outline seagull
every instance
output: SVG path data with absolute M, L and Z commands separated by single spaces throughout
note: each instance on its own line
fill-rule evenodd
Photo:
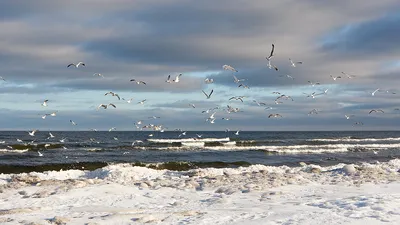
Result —
M 45 114 L 40 118 L 45 119 L 46 119 L 47 116 L 51 114 Z
M 379 88 L 377 89 L 370 94 L 373 96 L 375 96 L 375 93 L 381 89 Z
M 207 78 L 203 81 L 207 84 L 210 84 L 214 82 L 215 81 L 211 78 Z
M 108 130 L 110 132 L 117 129 L 115 128 L 117 127 L 113 127 Z
M 49 114 L 49 115 L 54 117 L 54 115 L 55 117 L 58 111 L 56 111 Z
M 143 81 L 139 81 L 134 79 L 131 79 L 130 82 L 135 82 L 137 84 L 142 84 L 146 85 L 147 84 Z
M 357 77 L 354 75 L 350 75 L 344 72 L 341 72 L 342 74 L 347 76 L 348 79 L 351 79 Z
M 236 96 L 232 97 L 228 100 L 233 100 L 231 99 L 237 100 L 241 100 L 239 101 L 243 102 L 243 98 L 245 98 L 245 96 Z
M 214 124 L 215 122 L 215 118 L 211 119 L 208 119 L 206 120 L 210 121 L 211 124 Z
M 379 112 L 384 113 L 384 111 L 380 109 L 374 110 L 376 109 L 373 109 L 369 111 L 369 115 L 370 114 L 373 112 Z
M 269 107 L 267 107 L 263 110 L 270 110 L 274 108 L 268 106 Z
M 308 115 L 317 114 L 318 114 L 318 110 L 316 109 L 311 110 L 308 114 Z
M 271 64 L 271 62 L 272 61 L 268 60 L 268 68 L 270 69 L 274 68 L 277 72 L 279 70 L 275 65 Z
M 41 152 L 37 151 L 39 157 L 42 157 L 43 155 Z
M 279 92 L 274 91 L 273 93 L 272 91 L 272 94 L 276 94 L 281 95 L 281 93 Z
M 44 146 L 46 149 L 52 145 L 49 144 L 45 144 Z
M 55 137 L 50 131 L 49 134 L 50 135 L 49 138 L 54 138 Z
M 21 143 L 24 142 L 20 139 L 17 139 L 16 138 L 17 142 Z
M 145 98 L 144 100 L 143 100 L 139 102 L 138 103 L 138 104 L 142 104 L 143 105 L 146 100 Z
M 259 106 L 264 105 L 265 107 L 266 103 L 256 101 L 258 100 L 253 100 L 253 102 L 254 102 Z
M 89 130 L 96 132 L 99 130 L 92 128 Z
M 227 121 L 232 119 L 228 118 L 220 118 L 223 120 L 227 120 Z
M 274 118 L 283 117 L 279 114 L 271 114 L 267 117 L 270 118 Z
M 185 136 L 186 135 L 186 131 L 182 133 L 177 137 L 181 137 L 182 135 Z
M 156 116 L 152 116 L 147 118 L 152 119 L 156 119 L 161 118 Z
M 294 78 L 290 75 L 286 75 L 286 77 L 294 80 Z M 283 75 L 280 75 L 280 77 L 283 77 Z
M 313 94 L 308 94 L 303 92 L 303 94 L 308 95 L 305 97 L 310 97 L 315 98 L 316 92 L 311 93 Z
M 200 138 L 204 135 L 203 134 L 199 135 L 201 134 L 196 134 L 197 137 Z
M 202 91 L 205 96 L 206 94 L 207 99 L 211 99 L 210 98 L 213 92 L 213 88 L 210 93 L 210 94 L 205 93 L 203 89 Z
M 354 125 L 363 125 L 363 122 L 355 122 Z
M 296 64 L 302 64 L 302 62 L 301 61 L 297 62 L 293 62 L 289 57 L 289 60 L 291 64 L 292 67 L 296 67 Z
M 246 85 L 242 84 L 241 84 L 239 85 L 238 86 L 238 87 L 242 87 L 245 88 L 250 89 L 250 87 Z
M 33 132 L 29 132 L 27 133 L 31 136 L 35 136 L 35 133 L 38 131 L 36 130 L 31 131 Z
M 72 63 L 67 66 L 67 68 L 71 66 L 75 66 L 77 68 L 80 66 L 85 66 L 85 63 L 81 62 L 79 62 L 76 64 Z
M 235 135 L 239 135 L 240 130 L 237 130 L 235 133 Z
M 270 61 L 270 60 L 274 55 L 274 48 L 275 48 L 274 44 L 272 44 L 272 48 L 269 56 L 265 58 L 269 61 Z
M 193 107 L 191 108 L 196 108 L 195 105 L 190 103 L 189 106 Z
M 70 120 L 70 123 L 75 126 L 76 125 L 77 125 L 74 121 Z
M 217 113 L 215 112 L 211 114 L 208 119 L 214 119 L 215 117 L 213 116 Z
M 120 96 L 119 95 L 115 93 L 110 91 L 110 92 L 105 93 L 105 96 L 109 94 L 113 95 L 111 96 L 115 96 L 119 99 L 117 100 L 120 100 Z
M 225 70 L 229 70 L 234 72 L 238 72 L 235 68 L 229 65 L 224 65 L 221 67 Z
M 97 108 L 98 111 L 102 106 L 102 108 L 107 109 L 107 105 L 103 104 L 100 104 Z
M 102 74 L 98 73 L 94 73 L 93 76 L 98 76 L 104 78 L 104 76 Z
M 314 82 L 308 81 L 309 84 L 314 87 L 316 85 L 320 85 L 320 83 L 318 82 L 312 83 Z
M 340 79 L 342 77 L 340 76 L 335 77 L 331 75 L 329 76 L 335 81 L 337 80 L 335 79 Z
M 235 76 L 233 74 L 234 82 L 237 83 L 238 83 L 242 81 L 245 81 L 245 79 L 239 79 Z
M 112 106 L 112 107 L 116 108 L 116 105 L 112 103 L 109 103 L 108 106 Z
M 173 82 L 177 83 L 181 80 L 179 79 L 181 75 L 182 77 L 182 74 L 178 74 L 174 80 L 173 81 Z
M 347 120 L 350 119 L 350 118 L 356 116 L 354 115 L 345 115 L 345 117 Z
M 170 75 L 168 75 L 167 80 L 164 82 L 171 83 L 170 77 L 172 76 Z
M 67 138 L 63 138 L 59 140 L 59 142 L 64 143 L 66 139 Z
M 50 100 L 47 99 L 45 100 L 44 101 L 41 105 L 46 107 L 47 106 L 47 102 Z

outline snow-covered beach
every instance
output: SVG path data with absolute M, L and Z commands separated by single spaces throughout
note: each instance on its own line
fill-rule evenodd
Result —
M 384 163 L 352 165 L 339 164 L 334 166 L 324 167 L 313 165 L 303 165 L 298 167 L 254 165 L 247 167 L 217 169 L 213 168 L 194 169 L 186 171 L 156 170 L 144 167 L 135 167 L 128 164 L 116 164 L 92 171 L 77 170 L 55 171 L 39 173 L 0 174 L 0 224 L 7 224 L 369 224 L 397 224 L 400 219 L 400 159 L 395 159 Z

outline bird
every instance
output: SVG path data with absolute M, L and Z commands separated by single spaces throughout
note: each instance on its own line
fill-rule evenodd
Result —
M 274 91 L 273 93 L 272 91 L 272 94 L 276 94 L 281 95 L 281 93 L 279 92 Z
M 50 131 L 49 134 L 49 138 L 54 138 L 55 137 Z
M 352 79 L 356 77 L 355 75 L 350 75 L 344 72 L 340 72 L 344 75 L 346 75 L 348 79 Z
M 101 108 L 107 109 L 108 106 L 105 104 L 101 104 L 97 107 L 97 111 L 98 110 Z
M 77 125 L 74 121 L 70 120 L 70 123 L 75 126 L 76 125 Z
M 241 100 L 239 101 L 243 102 L 243 98 L 245 98 L 245 96 L 236 96 L 232 97 L 228 100 L 234 100 L 232 99 L 237 100 Z
M 221 67 L 225 70 L 229 70 L 234 72 L 238 72 L 235 68 L 229 65 L 224 65 Z
M 355 122 L 354 125 L 364 125 L 363 122 Z
M 239 84 L 238 87 L 242 87 L 246 89 L 250 89 L 250 87 L 246 85 L 243 84 Z
M 207 78 L 203 81 L 207 84 L 210 84 L 214 82 L 215 81 L 211 78 Z
M 271 64 L 271 62 L 272 61 L 268 60 L 268 65 L 267 65 L 269 69 L 275 69 L 277 72 L 279 70 L 278 67 L 274 66 L 276 65 Z
M 119 99 L 117 100 L 120 100 L 120 96 L 119 95 L 115 93 L 110 91 L 110 92 L 105 93 L 105 96 L 109 94 L 113 95 L 111 96 L 115 96 Z
M 375 96 L 375 93 L 381 89 L 379 88 L 375 90 L 370 94 L 373 96 Z
M 195 104 L 191 104 L 190 102 L 189 106 L 193 107 L 191 108 L 196 108 Z
M 93 76 L 98 76 L 104 78 L 104 76 L 102 74 L 98 73 L 94 73 Z
M 296 67 L 296 64 L 302 64 L 302 62 L 301 61 L 295 62 L 291 61 L 293 60 L 289 58 L 289 60 L 291 64 L 292 67 Z
M 186 135 L 186 131 L 184 132 L 183 132 L 177 137 L 185 136 Z
M 77 68 L 80 66 L 85 66 L 85 63 L 81 62 L 76 63 L 78 64 L 70 63 L 67 67 L 67 68 L 71 66 L 75 66 Z
M 312 83 L 314 82 L 308 81 L 309 84 L 314 87 L 316 85 L 320 85 L 320 83 L 318 82 Z
M 286 77 L 291 79 L 294 80 L 294 78 L 290 75 L 286 75 Z M 283 75 L 280 75 L 280 77 L 283 77 Z
M 274 118 L 283 117 L 279 114 L 271 114 L 267 117 L 270 118 Z
M 318 114 L 318 110 L 316 109 L 311 110 L 308 114 L 308 115 L 317 114 Z
M 161 117 L 157 116 L 150 116 L 152 117 L 148 117 L 148 119 L 159 119 Z
M 63 138 L 59 140 L 59 142 L 64 143 L 66 139 L 67 138 Z
M 223 118 L 225 117 L 221 118 L 222 120 L 226 120 L 227 121 L 232 119 L 228 118 Z
M 340 79 L 342 77 L 340 76 L 335 77 L 331 75 L 329 76 L 335 81 L 337 80 L 335 79 Z
M 30 132 L 28 130 L 28 134 L 31 136 L 35 136 L 35 133 L 38 131 L 36 129 Z
M 40 118 L 45 119 L 46 119 L 46 117 L 50 114 L 45 114 Z
M 42 157 L 43 155 L 41 152 L 37 151 L 39 157 Z
M 380 109 L 374 110 L 376 109 L 373 109 L 369 111 L 369 115 L 370 114 L 373 112 L 379 112 L 384 113 L 384 111 Z
M 260 106 L 264 105 L 265 107 L 266 103 L 256 101 L 258 100 L 253 100 L 253 102 L 254 102 L 259 106 Z
M 164 82 L 171 83 L 170 77 L 172 76 L 170 75 L 168 75 L 167 80 Z
M 112 103 L 109 103 L 108 106 L 112 106 L 112 107 L 116 108 L 116 105 Z
M 138 103 L 138 104 L 142 104 L 142 105 L 146 102 L 144 101 L 148 101 L 145 99 L 139 102 Z
M 233 74 L 234 82 L 237 83 L 238 83 L 242 81 L 245 81 L 245 79 L 239 79 L 235 76 Z
M 49 115 L 53 117 L 56 116 L 56 115 L 58 111 L 56 111 L 49 114 Z
M 197 137 L 200 138 L 204 135 L 202 134 L 196 134 Z
M 345 115 L 345 117 L 347 120 L 355 116 L 356 115 Z
M 130 82 L 135 82 L 137 84 L 142 84 L 146 85 L 147 84 L 143 81 L 139 81 L 134 79 L 131 79 Z
M 182 74 L 178 74 L 174 80 L 173 81 L 173 82 L 178 83 L 180 80 L 180 76 L 181 78 Z
M 239 135 L 240 130 L 237 130 L 235 133 L 235 135 Z
M 116 127 L 113 127 L 109 129 L 108 132 L 112 132 L 110 131 L 116 130 Z
M 47 99 L 45 100 L 44 101 L 41 105 L 45 107 L 47 106 L 47 102 L 50 100 Z
M 210 98 L 213 92 L 213 88 L 210 93 L 210 94 L 205 93 L 203 89 L 202 91 L 205 96 L 206 94 L 207 99 L 211 99 Z
M 274 48 L 275 48 L 274 44 L 272 44 L 272 48 L 269 56 L 265 58 L 269 61 L 270 61 L 270 60 L 274 55 Z

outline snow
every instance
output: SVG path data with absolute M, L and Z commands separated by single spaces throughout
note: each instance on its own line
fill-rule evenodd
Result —
M 110 165 L 94 171 L 69 170 L 65 171 L 52 171 L 41 173 L 0 174 L 0 224 L 176 224 L 248 224 L 253 225 L 262 224 L 396 224 L 400 219 L 400 160 L 396 159 L 385 163 L 354 165 L 341 164 L 328 167 L 322 167 L 315 165 L 305 165 L 292 168 L 285 166 L 275 167 L 260 165 L 235 168 L 209 168 L 184 171 L 156 170 L 144 167 L 135 167 L 128 164 Z

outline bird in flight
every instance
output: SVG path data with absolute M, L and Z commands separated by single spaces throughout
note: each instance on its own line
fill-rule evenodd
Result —
M 178 83 L 180 80 L 180 76 L 181 78 L 182 74 L 178 74 L 174 80 L 173 81 L 173 82 Z
M 168 75 L 167 80 L 164 82 L 171 83 L 170 77 L 172 76 L 170 75 Z
M 77 125 L 74 121 L 70 120 L 70 123 L 75 126 L 76 125 Z
M 380 109 L 374 110 L 376 109 L 373 109 L 369 111 L 369 115 L 370 114 L 373 112 L 379 112 L 384 113 L 384 111 Z
M 85 63 L 81 62 L 76 63 L 78 64 L 70 63 L 67 67 L 67 68 L 73 66 L 75 66 L 77 68 L 80 66 L 85 66 Z
M 221 67 L 225 70 L 229 70 L 234 72 L 238 72 L 235 68 L 229 65 L 224 65 Z
M 340 72 L 344 75 L 347 76 L 348 79 L 352 79 L 356 77 L 355 75 L 350 75 L 344 72 Z
M 275 48 L 274 44 L 272 44 L 272 48 L 269 56 L 265 58 L 269 61 L 270 61 L 270 60 L 274 55 L 274 48 Z
M 46 99 L 45 101 L 44 99 L 44 101 L 41 105 L 46 107 L 47 106 L 47 102 L 50 101 Z
M 204 90 L 202 90 L 203 94 L 208 98 L 206 99 L 210 99 L 211 96 L 213 92 L 213 88 L 210 93 L 210 94 L 205 93 Z
M 331 75 L 329 76 L 335 81 L 337 80 L 335 79 L 340 79 L 342 77 L 340 76 L 335 77 Z
M 104 78 L 104 76 L 102 74 L 98 73 L 94 73 L 93 76 L 98 76 Z
M 109 94 L 113 95 L 111 96 L 115 96 L 119 99 L 117 100 L 120 100 L 120 96 L 119 95 L 115 93 L 110 91 L 110 92 L 105 93 L 105 96 Z
M 145 103 L 146 99 L 143 100 L 139 102 L 138 103 L 138 104 L 142 104 L 143 105 Z
M 207 84 L 210 84 L 214 82 L 215 81 L 211 78 L 207 78 L 203 81 Z
M 38 131 L 36 129 L 30 132 L 27 133 L 31 136 L 35 136 L 35 133 Z
M 355 116 L 356 115 L 345 115 L 345 117 L 347 120 Z
M 297 64 L 301 65 L 303 63 L 301 61 L 295 62 L 294 63 L 290 57 L 289 60 L 291 64 L 292 67 L 296 67 L 296 63 Z
M 131 79 L 130 82 L 135 82 L 137 84 L 142 84 L 146 85 L 147 84 L 143 81 L 139 81 L 134 79 Z
M 271 114 L 267 117 L 270 118 L 274 118 L 283 117 L 279 114 Z
M 233 74 L 234 82 L 237 83 L 238 83 L 242 81 L 245 81 L 245 79 L 239 79 L 235 76 Z

